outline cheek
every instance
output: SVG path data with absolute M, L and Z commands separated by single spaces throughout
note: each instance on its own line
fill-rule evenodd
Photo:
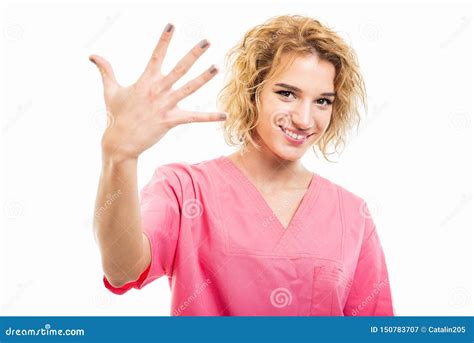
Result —
M 260 115 L 258 124 L 256 127 L 256 129 L 260 136 L 264 138 L 266 137 L 270 137 L 274 135 L 276 131 L 272 123 L 271 112 L 262 112 Z
M 331 120 L 332 113 L 332 109 L 330 110 L 324 111 L 321 113 L 317 122 L 318 127 L 318 131 L 321 133 L 325 132 L 328 128 L 330 124 Z
M 258 114 L 258 118 L 257 131 L 261 134 L 265 134 L 266 137 L 273 132 L 278 132 L 274 129 L 276 129 L 275 118 L 275 114 L 278 114 L 283 109 L 280 103 L 272 99 L 265 99 L 261 104 L 260 110 Z

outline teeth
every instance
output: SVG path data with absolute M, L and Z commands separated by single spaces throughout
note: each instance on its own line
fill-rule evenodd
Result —
M 305 136 L 301 135 L 299 135 L 293 132 L 286 129 L 284 130 L 285 134 L 286 134 L 294 139 L 299 140 L 301 140 L 305 138 Z

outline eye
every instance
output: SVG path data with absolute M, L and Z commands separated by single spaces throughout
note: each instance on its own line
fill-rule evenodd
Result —
M 282 90 L 281 91 L 277 91 L 276 93 L 283 96 L 285 98 L 289 98 L 290 95 L 293 95 L 295 97 L 294 93 L 292 91 Z
M 318 104 L 327 106 L 332 104 L 332 101 L 327 98 L 320 98 L 322 99 L 318 99 L 317 102 Z

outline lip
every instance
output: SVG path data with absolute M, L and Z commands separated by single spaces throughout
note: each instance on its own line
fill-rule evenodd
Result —
M 284 130 L 286 129 L 281 126 L 279 126 L 283 134 L 287 140 L 288 141 L 294 145 L 300 145 L 306 142 L 308 138 L 314 134 L 314 132 L 310 134 L 308 134 L 305 132 L 300 131 L 287 128 L 288 130 L 293 132 L 299 135 L 305 135 L 305 137 L 303 139 L 299 140 L 293 138 L 287 135 Z

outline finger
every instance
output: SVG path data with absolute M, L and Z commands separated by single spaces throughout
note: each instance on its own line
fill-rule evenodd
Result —
M 223 112 L 204 112 L 190 111 L 180 110 L 174 114 L 173 119 L 174 125 L 184 124 L 198 122 L 208 122 L 223 121 L 227 119 L 229 113 Z
M 168 23 L 164 29 L 151 57 L 143 74 L 143 76 L 148 76 L 152 77 L 160 72 L 170 41 L 174 32 L 174 25 Z
M 180 88 L 172 93 L 170 96 L 170 101 L 174 104 L 180 101 L 188 96 L 192 94 L 210 80 L 218 73 L 218 70 L 213 64 L 210 68 L 194 79 L 190 81 Z
M 113 90 L 119 87 L 117 82 L 112 68 L 109 62 L 103 58 L 97 55 L 91 55 L 89 58 L 90 61 L 96 65 L 100 72 L 102 79 L 104 87 L 104 91 L 108 92 Z
M 158 86 L 162 89 L 168 89 L 187 72 L 199 57 L 210 47 L 210 43 L 205 39 L 200 42 L 193 48 L 182 58 L 168 75 L 162 80 Z

